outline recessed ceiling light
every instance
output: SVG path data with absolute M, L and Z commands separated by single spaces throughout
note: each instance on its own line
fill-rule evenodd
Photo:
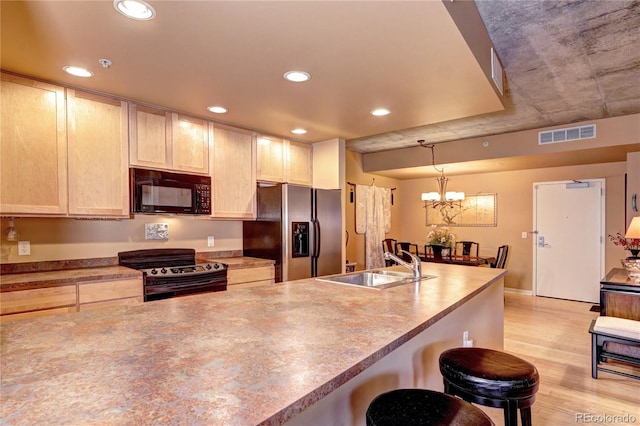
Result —
M 297 128 L 292 130 L 291 129 L 291 133 L 297 134 L 299 135 L 306 134 L 307 132 L 307 130 L 301 128 Z
M 284 78 L 290 81 L 295 82 L 303 82 L 308 80 L 312 77 L 308 73 L 301 71 L 289 71 L 284 74 Z
M 206 108 L 210 111 L 210 112 L 218 114 L 222 114 L 228 112 L 228 109 L 224 107 L 220 106 L 210 106 Z
M 379 108 L 371 111 L 371 115 L 378 116 L 384 116 L 390 114 L 391 111 L 389 109 L 383 108 Z
M 79 77 L 89 77 L 94 76 L 92 72 L 84 68 L 72 66 L 66 66 L 62 69 L 69 74 Z
M 114 0 L 113 4 L 115 9 L 124 15 L 132 19 L 139 20 L 149 20 L 154 18 L 156 13 L 154 8 L 143 0 Z

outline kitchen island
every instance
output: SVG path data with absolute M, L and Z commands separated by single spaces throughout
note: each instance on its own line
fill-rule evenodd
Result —
M 440 264 L 423 264 L 423 272 L 437 277 L 422 282 L 381 290 L 354 287 L 308 279 L 235 291 L 197 295 L 67 315 L 19 321 L 1 325 L 1 366 L 0 423 L 8 425 L 41 424 L 240 424 L 325 423 L 329 414 L 346 424 L 363 423 L 365 407 L 376 394 L 394 387 L 441 387 L 437 364 L 438 354 L 448 347 L 461 345 L 462 331 L 467 329 L 476 346 L 503 348 L 503 270 Z

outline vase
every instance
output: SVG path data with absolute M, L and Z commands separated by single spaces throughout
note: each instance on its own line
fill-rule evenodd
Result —
M 433 253 L 434 261 L 437 262 L 443 262 L 442 253 L 444 246 L 440 245 L 431 245 L 431 248 Z
M 627 258 L 620 261 L 622 265 L 625 269 L 629 278 L 635 282 L 640 282 L 640 258 Z

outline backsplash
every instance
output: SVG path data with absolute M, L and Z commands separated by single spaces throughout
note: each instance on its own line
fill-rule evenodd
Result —
M 113 220 L 79 220 L 68 218 L 16 218 L 14 222 L 19 235 L 19 241 L 30 241 L 30 256 L 18 256 L 18 241 L 6 241 L 3 233 L 0 250 L 0 264 L 27 263 L 49 261 L 62 261 L 73 259 L 114 258 L 121 251 L 156 248 L 191 248 L 199 252 L 225 252 L 242 251 L 242 221 L 218 221 L 187 216 L 136 215 L 133 219 Z M 168 224 L 169 231 L 168 238 L 157 240 L 145 240 L 145 226 L 156 223 Z M 8 226 L 8 218 L 2 218 L 1 227 L 3 232 Z M 214 237 L 215 246 L 209 248 L 208 241 L 210 236 Z

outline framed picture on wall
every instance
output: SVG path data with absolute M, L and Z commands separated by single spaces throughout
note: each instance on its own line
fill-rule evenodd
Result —
M 441 205 L 436 207 L 428 206 L 425 208 L 426 212 L 426 225 L 456 226 L 477 227 L 497 226 L 497 193 L 480 194 L 466 195 L 464 200 L 459 204 L 454 204 L 453 206 Z

